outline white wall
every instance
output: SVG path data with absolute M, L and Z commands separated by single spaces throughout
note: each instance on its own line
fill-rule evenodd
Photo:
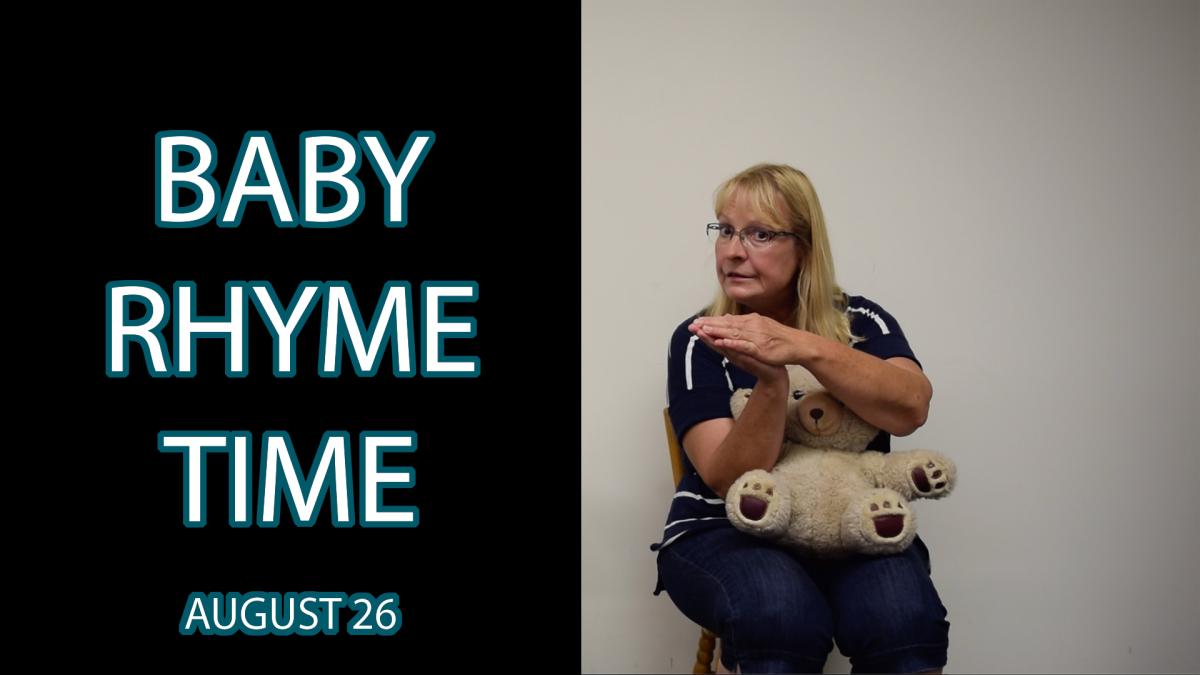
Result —
M 823 201 L 841 285 L 876 300 L 898 318 L 935 388 L 927 426 L 892 447 L 938 449 L 958 461 L 961 485 L 946 502 L 918 503 L 921 533 L 933 552 L 934 577 L 952 621 L 949 671 L 1200 671 L 1200 439 L 1200 302 L 1200 5 L 1196 2 L 584 2 L 582 8 L 582 670 L 689 672 L 697 631 L 664 595 L 652 597 L 656 566 L 648 546 L 660 533 L 672 487 L 661 422 L 668 336 L 676 325 L 709 299 L 716 285 L 703 224 L 712 220 L 711 192 L 722 179 L 758 161 L 787 162 L 809 173 Z

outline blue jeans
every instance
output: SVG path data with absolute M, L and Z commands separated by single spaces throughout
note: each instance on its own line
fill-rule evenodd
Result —
M 683 613 L 694 622 L 713 631 L 722 639 L 722 665 L 731 670 L 739 664 L 742 672 L 821 672 L 835 639 L 841 652 L 850 658 L 854 672 L 915 672 L 940 668 L 946 664 L 949 626 L 945 610 L 931 581 L 928 551 L 919 536 L 905 552 L 888 556 L 861 556 L 835 561 L 807 560 L 730 527 L 697 532 L 682 537 L 658 553 L 659 584 Z

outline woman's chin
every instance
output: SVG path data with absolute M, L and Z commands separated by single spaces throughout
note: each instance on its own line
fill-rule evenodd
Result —
M 725 293 L 732 301 L 742 304 L 746 304 L 753 301 L 758 295 L 752 292 L 738 283 L 727 283 L 722 286 Z

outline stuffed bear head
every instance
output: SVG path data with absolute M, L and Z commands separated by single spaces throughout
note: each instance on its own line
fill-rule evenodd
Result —
M 869 424 L 832 396 L 826 390 L 807 369 L 797 365 L 788 365 L 789 381 L 789 397 L 786 416 L 785 440 L 808 447 L 817 448 L 829 448 L 860 452 L 878 435 L 879 429 Z M 738 389 L 731 398 L 732 413 L 735 419 L 739 417 L 752 393 L 752 389 Z

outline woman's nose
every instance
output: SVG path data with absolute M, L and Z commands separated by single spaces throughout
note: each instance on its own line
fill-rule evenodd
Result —
M 726 255 L 732 257 L 743 258 L 747 257 L 747 253 L 743 239 L 739 235 L 735 234 L 725 246 Z

